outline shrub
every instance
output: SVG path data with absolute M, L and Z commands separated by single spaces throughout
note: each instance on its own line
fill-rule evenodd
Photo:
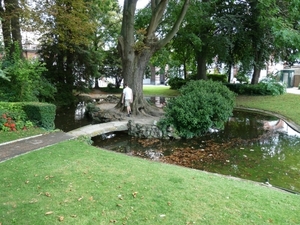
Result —
M 172 78 L 170 78 L 168 82 L 168 86 L 169 85 L 171 89 L 177 90 L 179 89 L 186 84 L 187 81 L 182 78 L 176 77 Z
M 272 95 L 274 96 L 284 94 L 286 91 L 286 86 L 280 82 L 272 78 L 265 78 L 267 79 L 263 79 L 260 83 L 256 84 L 226 84 L 227 87 L 232 91 L 238 94 L 243 95 Z
M 52 104 L 44 103 L 24 103 L 20 102 L 12 103 L 8 103 L 0 102 L 0 130 L 9 131 L 13 131 L 30 128 L 31 127 L 36 126 L 44 128 L 48 130 L 53 130 L 55 127 L 54 122 L 56 111 L 56 106 Z
M 10 103 L 6 103 L 4 107 L 4 103 L 0 105 L 0 116 L 1 114 L 0 121 L 0 130 L 5 131 L 14 131 L 26 129 L 32 127 L 33 125 L 28 119 L 25 112 L 23 111 L 22 106 L 21 104 Z
M 235 94 L 219 82 L 199 80 L 189 82 L 179 90 L 181 94 L 175 98 L 172 98 L 165 109 L 165 116 L 159 121 L 158 126 L 163 130 L 164 130 L 171 126 L 175 128 L 181 137 L 190 138 L 204 134 L 208 131 L 209 128 L 215 128 L 222 129 L 225 123 L 231 115 L 234 107 Z
M 2 78 L 10 78 L 8 79 L 1 79 L 0 86 L 0 95 L 1 101 L 14 102 L 45 101 L 49 101 L 54 99 L 54 95 L 57 89 L 47 80 L 41 75 L 47 70 L 44 64 L 35 59 L 22 59 L 20 56 L 20 49 L 16 45 L 14 54 L 10 57 L 9 55 L 4 56 L 1 63 L 2 70 L 0 70 L 0 74 L 5 73 L 5 77 L 1 75 Z
M 215 81 L 224 82 L 222 83 L 227 82 L 227 75 L 225 74 L 207 74 L 207 78 L 212 80 Z
M 108 83 L 107 88 L 109 89 L 113 89 L 117 87 L 112 83 Z
M 42 103 L 32 103 L 28 104 L 24 104 L 23 109 L 26 113 L 28 117 L 33 123 L 39 127 L 45 128 L 47 130 L 52 130 L 56 127 L 54 122 L 56 113 L 56 107 L 54 104 Z

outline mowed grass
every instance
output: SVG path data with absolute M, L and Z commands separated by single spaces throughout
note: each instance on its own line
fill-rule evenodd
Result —
M 0 144 L 3 143 L 16 140 L 22 138 L 30 137 L 33 136 L 48 133 L 49 131 L 44 130 L 46 129 L 36 128 L 31 128 L 27 130 L 11 131 L 8 132 L 0 131 Z
M 81 224 L 152 224 L 259 224 L 300 224 L 300 196 L 281 191 L 252 182 L 161 163 L 128 156 L 94 147 L 77 140 L 72 140 L 64 142 L 11 159 L 0 164 L 1 173 L 0 178 L 0 224 Z M 281 114 L 299 124 L 299 95 L 286 94 L 281 96 L 238 96 L 236 100 L 237 106 L 256 108 Z M 167 86 L 144 86 L 144 96 L 177 96 L 176 91 L 172 90 Z M 8 137 L 13 133 L 0 133 L 0 143 L 6 140 L 17 139 L 25 134 Z
M 300 224 L 300 196 L 263 186 L 257 183 L 218 175 L 172 165 L 146 160 L 96 148 L 76 140 L 64 142 L 11 159 L 0 164 L 1 173 L 0 178 L 0 224 L 70 224 L 74 225 L 93 224 L 140 224 L 144 225 L 165 224 L 175 225 L 180 224 L 238 224 Z
M 297 124 L 300 125 L 300 95 L 285 93 L 285 94 L 278 96 L 238 96 L 236 99 L 236 106 L 252 108 L 264 110 L 278 114 L 282 115 L 283 116 Z
M 179 91 L 177 90 L 170 89 L 170 86 L 160 85 L 144 85 L 143 88 L 143 94 L 146 96 L 155 96 L 168 97 L 177 96 L 179 93 Z

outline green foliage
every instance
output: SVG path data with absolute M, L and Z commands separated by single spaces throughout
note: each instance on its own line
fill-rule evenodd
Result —
M 250 75 L 249 75 L 251 72 L 251 70 L 246 68 L 245 65 L 240 67 L 239 67 L 237 75 L 235 77 L 239 83 L 248 84 L 250 83 Z
M 185 79 L 177 77 L 172 77 L 174 78 L 170 78 L 168 82 L 168 86 L 169 85 L 171 89 L 177 90 L 181 88 L 182 86 L 186 84 L 187 81 Z
M 110 91 L 110 89 L 114 89 L 115 87 L 116 86 L 112 83 L 108 83 L 107 87 Z
M 24 110 L 23 109 L 23 104 L 21 103 L 1 103 L 0 106 L 0 130 L 5 131 L 13 131 L 27 129 L 33 127 L 33 123 L 29 120 Z
M 179 136 L 189 138 L 204 134 L 212 127 L 217 128 L 222 128 L 225 121 L 227 121 L 233 110 L 235 97 L 234 93 L 230 91 L 227 87 L 218 82 L 200 80 L 196 81 L 190 81 L 180 89 L 180 94 L 177 98 L 172 98 L 165 109 L 165 117 L 159 121 L 159 126 L 166 128 L 168 125 L 174 127 L 178 132 Z
M 56 127 L 55 126 L 54 122 L 56 113 L 56 106 L 52 104 L 44 103 L 33 103 L 29 104 L 25 104 L 23 108 L 26 113 L 28 117 L 33 123 L 39 127 L 43 127 L 47 130 L 52 130 Z
M 266 78 L 266 79 L 261 80 L 261 82 L 257 84 L 226 84 L 227 87 L 232 91 L 238 94 L 243 95 L 270 95 L 275 96 L 284 94 L 286 91 L 286 86 L 280 82 L 274 79 L 270 78 Z
M 7 77 L 7 72 L 4 70 L 0 69 L 0 78 L 1 78 L 7 81 L 10 81 L 9 77 Z
M 93 141 L 90 136 L 84 135 L 80 136 L 76 139 L 79 141 L 87 144 L 88 145 L 92 145 L 93 143 Z
M 225 74 L 207 74 L 207 78 L 212 80 L 215 81 L 224 82 L 222 83 L 227 82 L 227 75 Z
M 57 90 L 41 75 L 46 69 L 44 65 L 40 62 L 34 59 L 24 59 L 20 58 L 20 49 L 16 46 L 16 50 L 12 55 L 12 57 L 5 57 L 2 63 L 2 67 L 5 72 L 10 79 L 8 80 L 4 80 L 0 85 L 0 96 L 2 97 L 2 101 L 18 102 L 41 101 L 50 101 L 54 99 L 54 94 Z
M 13 124 L 13 128 L 17 128 L 20 129 L 25 127 L 28 128 L 34 126 L 42 127 L 47 130 L 52 130 L 55 128 L 54 123 L 56 112 L 56 106 L 52 104 L 47 103 L 43 103 L 31 102 L 32 103 L 16 102 L 10 103 L 4 102 L 0 102 L 0 116 L 2 116 L 0 122 L 0 126 L 6 123 Z M 6 127 L 12 127 L 11 125 Z

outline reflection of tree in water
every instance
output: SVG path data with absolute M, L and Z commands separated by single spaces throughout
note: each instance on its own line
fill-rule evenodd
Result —
M 75 112 L 75 120 L 80 120 L 84 118 L 85 116 L 86 109 L 86 105 L 85 102 L 79 102 L 76 107 Z

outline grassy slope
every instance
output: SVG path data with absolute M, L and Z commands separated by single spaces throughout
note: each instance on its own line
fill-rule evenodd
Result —
M 278 96 L 238 96 L 236 100 L 236 106 L 240 106 L 244 107 L 261 109 L 280 114 L 293 121 L 297 124 L 300 125 L 300 95 L 298 95 L 286 93 L 286 94 Z
M 9 160 L 0 164 L 0 194 L 0 224 L 60 224 L 59 218 L 63 218 L 64 224 L 155 224 L 300 224 L 300 196 L 290 194 L 262 186 L 252 182 L 243 180 L 238 182 L 235 179 L 181 167 L 149 161 L 95 148 L 78 141 L 74 140 L 65 142 Z
M 300 224 L 298 213 L 300 209 L 300 196 L 294 195 L 264 187 L 249 181 L 241 181 L 217 175 L 171 165 L 156 163 L 95 148 L 74 140 L 65 142 L 9 160 L 0 164 L 1 173 L 0 178 L 0 224 L 60 224 L 59 217 L 66 224 L 209 224 Z M 298 106 L 300 96 L 286 94 L 282 96 L 237 97 L 237 106 L 257 108 L 271 111 L 282 114 L 300 124 Z M 171 96 L 176 95 L 176 91 L 171 90 L 164 86 L 160 86 L 156 89 L 151 86 L 145 86 L 144 93 L 149 96 L 159 95 Z

